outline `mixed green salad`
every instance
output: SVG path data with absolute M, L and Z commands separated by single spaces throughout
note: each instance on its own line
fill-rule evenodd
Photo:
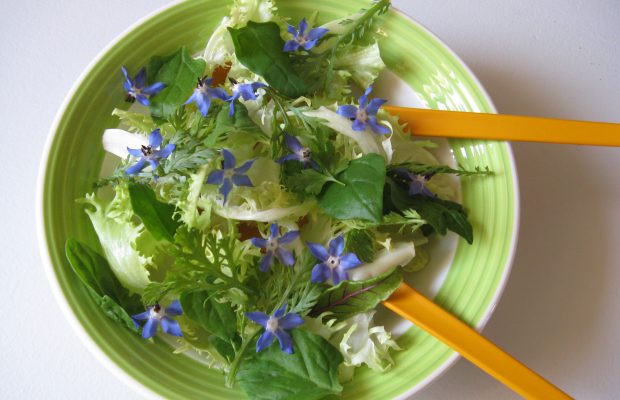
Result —
M 426 248 L 429 236 L 453 231 L 471 243 L 474 237 L 463 207 L 457 203 L 448 176 L 484 174 L 489 171 L 467 171 L 440 164 L 431 152 L 434 142 L 417 140 L 392 116 L 381 108 L 387 100 L 373 97 L 373 84 L 384 67 L 377 38 L 387 36 L 373 24 L 390 7 L 389 0 L 374 1 L 358 13 L 325 23 L 316 13 L 296 22 L 279 15 L 273 0 L 236 0 L 200 54 L 193 54 L 185 46 L 170 54 L 154 55 L 145 66 L 120 66 L 127 103 L 112 111 L 121 123 L 103 134 L 103 148 L 119 158 L 115 169 L 96 184 L 96 191 L 80 199 L 101 243 L 97 250 L 73 238 L 65 244 L 70 265 L 104 313 L 119 325 L 151 342 L 156 335 L 167 335 L 176 341 L 175 352 L 194 351 L 211 367 L 222 371 L 227 386 L 239 385 L 251 399 L 317 399 L 342 393 L 341 383 L 353 378 L 355 367 L 365 366 L 381 374 L 393 365 L 392 352 L 401 350 L 389 331 L 373 322 L 376 309 L 401 283 L 405 274 L 420 270 L 430 260 Z

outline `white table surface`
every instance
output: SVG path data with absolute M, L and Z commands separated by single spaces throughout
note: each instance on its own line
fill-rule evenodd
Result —
M 88 63 L 113 38 L 144 15 L 168 3 L 163 0 L 43 0 L 0 1 L 0 164 L 4 172 L 0 174 L 0 240 L 4 262 L 0 268 L 0 399 L 133 399 L 139 396 L 115 378 L 81 345 L 55 303 L 43 272 L 36 242 L 34 219 L 35 180 L 43 146 L 51 121 L 70 87 Z M 620 149 L 530 144 L 513 145 L 520 177 L 522 210 L 518 250 L 512 274 L 503 298 L 484 332 L 492 340 L 579 399 L 616 399 L 620 392 Z M 483 83 L 500 111 L 508 113 L 620 122 L 620 1 L 614 0 L 466 0 L 394 0 L 394 4 L 430 28 L 464 59 Z M 414 398 L 423 399 L 511 399 L 517 396 L 464 360 Z

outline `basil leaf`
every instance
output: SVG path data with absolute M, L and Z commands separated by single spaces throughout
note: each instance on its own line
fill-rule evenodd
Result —
M 319 205 L 329 215 L 338 219 L 353 219 L 357 218 L 377 223 L 381 223 L 383 208 L 383 196 L 386 168 L 384 159 L 376 154 L 368 154 L 350 162 L 346 170 L 336 177 L 341 183 L 331 183 L 319 198 Z
M 75 239 L 71 238 L 66 241 L 65 250 L 66 256 L 73 270 L 81 281 L 91 290 L 101 297 L 107 296 L 132 312 L 140 310 L 143 306 L 137 297 L 130 295 L 129 291 L 123 287 L 112 271 L 106 259 L 98 253 L 85 244 Z
M 176 52 L 171 55 L 163 57 L 154 57 L 148 64 L 147 71 L 151 73 L 156 72 L 155 76 L 150 75 L 150 82 L 163 82 L 167 86 L 159 93 L 150 100 L 150 111 L 152 116 L 162 118 L 168 118 L 175 112 L 177 108 L 185 102 L 191 94 L 192 90 L 196 85 L 197 79 L 201 77 L 204 72 L 206 65 L 205 61 L 201 59 L 194 59 L 185 47 L 181 47 Z
M 128 186 L 130 198 L 134 213 L 141 219 L 147 229 L 153 236 L 157 240 L 166 240 L 173 242 L 175 233 L 180 224 L 175 220 L 173 216 L 175 209 L 173 205 L 158 201 L 155 193 L 149 185 L 130 182 Z
M 146 66 L 147 78 L 149 84 L 153 84 L 157 82 L 156 78 L 161 68 L 177 55 L 178 49 L 177 52 L 162 56 L 157 55 L 150 58 Z
M 366 263 L 372 262 L 375 257 L 375 250 L 374 245 L 375 235 L 371 230 L 365 229 L 354 229 L 347 232 L 345 236 L 345 252 L 352 252 L 358 256 L 360 260 Z
M 303 81 L 297 74 L 293 68 L 288 55 L 283 51 L 284 41 L 281 37 L 279 26 L 273 22 L 260 23 L 249 21 L 247 26 L 236 29 L 228 27 L 235 49 L 236 58 L 246 67 L 253 72 L 262 76 L 269 85 L 290 98 L 296 98 L 305 94 L 307 89 Z
M 120 284 L 110 269 L 106 259 L 90 248 L 86 245 L 72 238 L 66 240 L 65 249 L 66 256 L 73 270 L 82 282 L 96 293 L 101 296 L 108 292 L 112 297 L 118 299 L 118 294 L 121 288 L 119 288 Z
M 86 245 L 71 238 L 66 241 L 65 250 L 66 256 L 73 270 L 80 280 L 86 287 L 91 297 L 108 317 L 135 332 L 139 332 L 126 309 L 130 312 L 138 312 L 142 307 L 141 303 L 137 297 L 131 295 L 120 283 L 110 268 L 106 259 Z
M 100 296 L 89 288 L 89 292 L 92 298 L 103 311 L 106 316 L 133 332 L 139 333 L 139 329 L 136 324 L 124 308 L 122 307 L 107 295 Z
M 394 270 L 373 278 L 361 281 L 352 281 L 346 280 L 337 285 L 330 288 L 323 292 L 310 314 L 311 316 L 315 317 L 329 310 L 337 320 L 341 321 L 351 317 L 356 314 L 368 311 L 373 309 L 381 302 L 388 298 L 391 294 L 402 282 L 402 272 L 401 268 L 395 268 Z
M 283 353 L 276 343 L 262 352 L 255 355 L 241 364 L 237 377 L 241 387 L 251 400 L 282 400 L 286 399 L 305 400 L 317 400 L 329 395 L 336 395 L 342 393 L 342 387 L 338 379 L 338 368 L 344 359 L 337 349 L 322 337 L 301 329 L 295 329 L 290 332 L 293 338 L 294 348 L 294 354 Z
M 217 336 L 211 335 L 208 339 L 209 342 L 216 350 L 221 356 L 230 361 L 234 359 L 235 355 L 235 351 L 234 348 L 229 340 L 224 340 Z
M 186 293 L 180 296 L 180 301 L 185 314 L 189 318 L 211 333 L 224 340 L 229 341 L 235 337 L 237 333 L 237 321 L 236 314 L 229 303 L 219 303 L 212 297 L 210 297 L 208 291 L 197 291 Z

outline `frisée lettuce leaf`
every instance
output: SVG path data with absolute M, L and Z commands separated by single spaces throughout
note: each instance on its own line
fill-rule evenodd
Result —
M 148 269 L 153 266 L 152 257 L 143 255 L 138 249 L 136 242 L 145 232 L 144 224 L 135 224 L 133 220 L 133 211 L 128 190 L 126 185 L 116 185 L 115 190 L 115 197 L 111 202 L 107 203 L 93 194 L 89 194 L 81 201 L 90 207 L 86 207 L 85 211 L 89 217 L 100 241 L 101 246 L 114 274 L 125 288 L 132 292 L 140 294 L 150 282 Z

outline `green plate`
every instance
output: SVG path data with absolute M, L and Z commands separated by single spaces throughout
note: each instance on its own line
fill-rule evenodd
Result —
M 76 84 L 60 110 L 50 134 L 40 169 L 38 201 L 39 240 L 49 280 L 63 310 L 85 344 L 118 376 L 143 392 L 176 399 L 237 399 L 241 397 L 239 389 L 225 389 L 221 374 L 186 356 L 172 354 L 170 347 L 158 339 L 152 345 L 116 326 L 98 310 L 72 272 L 64 256 L 64 242 L 70 235 L 95 245 L 97 239 L 81 206 L 74 200 L 90 191 L 99 174 L 104 154 L 100 143 L 103 129 L 116 126 L 117 120 L 109 114 L 123 99 L 119 66 L 126 65 L 134 69 L 145 64 L 151 55 L 169 53 L 182 44 L 197 52 L 204 46 L 214 28 L 228 11 L 227 2 L 211 0 L 177 3 L 141 21 L 101 53 Z M 459 242 L 449 271 L 436 297 L 438 303 L 472 325 L 482 329 L 498 300 L 508 275 L 514 251 L 518 217 L 518 196 L 515 171 L 510 148 L 505 142 L 457 140 L 450 142 L 456 161 L 467 168 L 488 165 L 496 174 L 488 178 L 462 180 L 462 200 L 470 213 L 476 239 L 472 246 Z M 392 10 L 382 19 L 381 28 L 388 36 L 380 42 L 383 58 L 390 69 L 408 84 L 428 107 L 494 113 L 493 106 L 479 83 L 459 58 L 429 32 L 398 11 Z M 384 374 L 376 374 L 364 368 L 359 369 L 354 380 L 345 385 L 344 399 L 383 399 L 405 397 L 418 390 L 445 370 L 457 357 L 451 350 L 417 328 L 410 328 L 399 342 L 405 350 L 395 354 L 396 367 Z M 280 13 L 297 21 L 318 9 L 321 21 L 344 16 L 368 5 L 368 1 L 344 0 L 315 0 L 311 2 L 289 0 L 279 2 Z

